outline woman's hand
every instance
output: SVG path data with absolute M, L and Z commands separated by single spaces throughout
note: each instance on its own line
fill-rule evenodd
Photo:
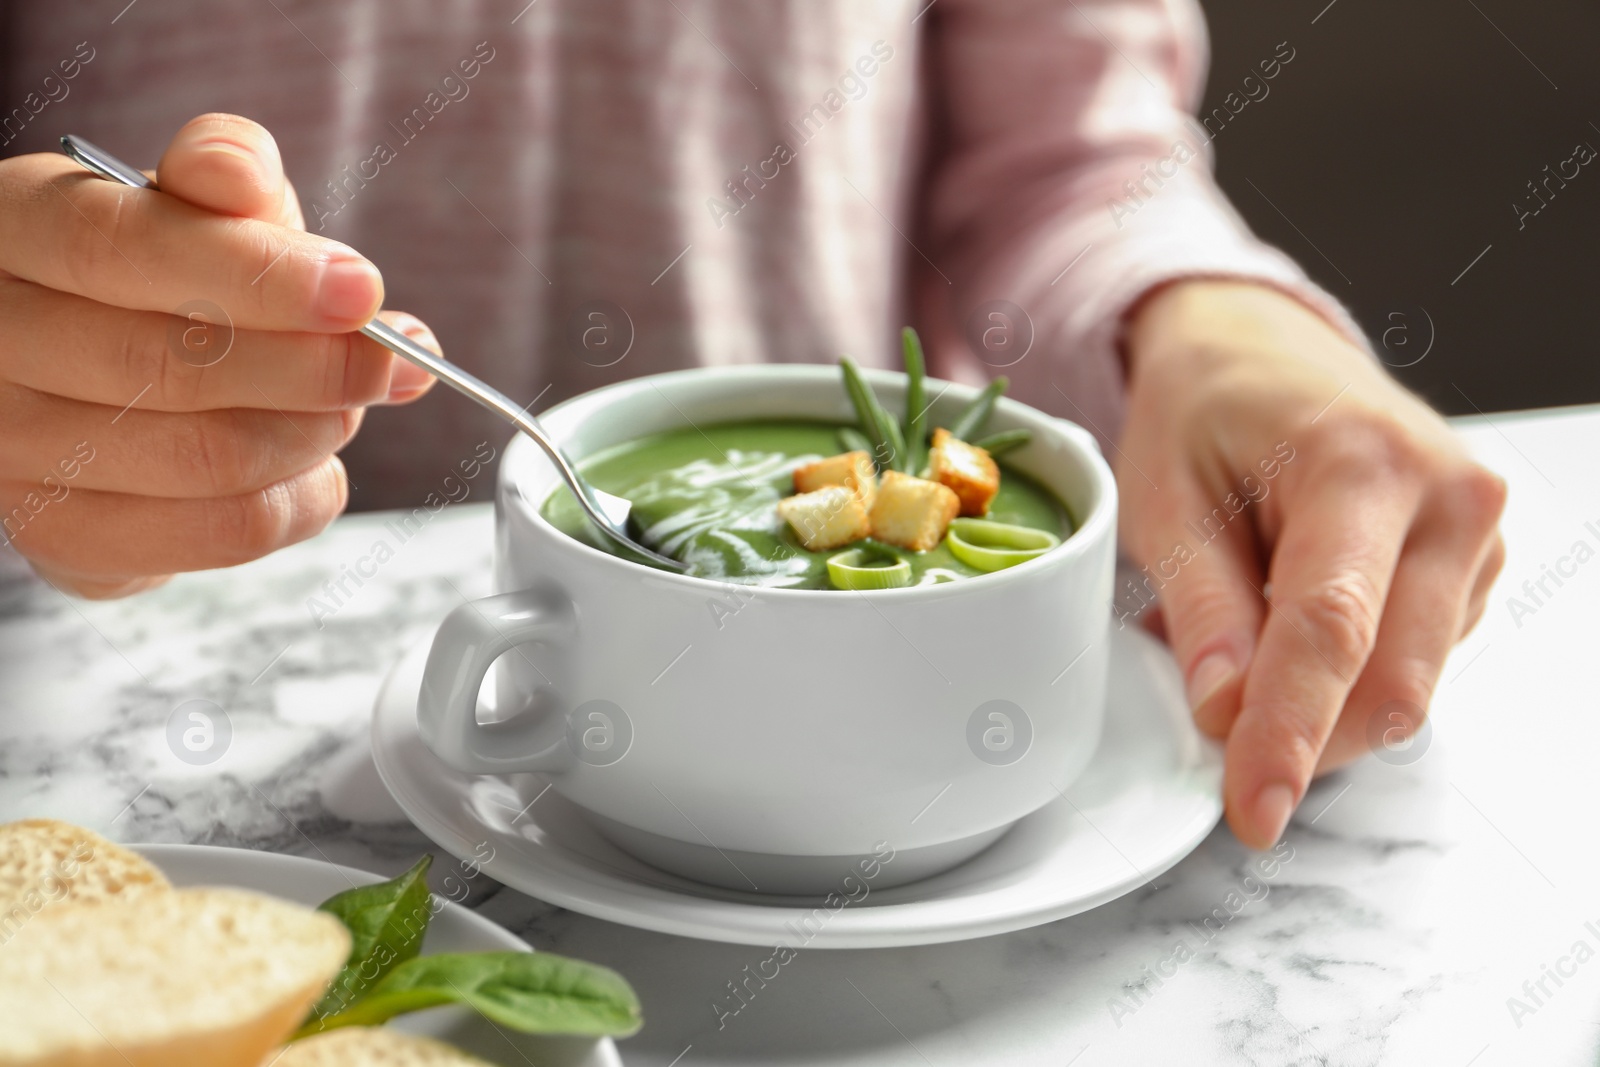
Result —
M 168 147 L 156 176 L 161 192 L 128 188 L 93 176 L 61 154 L 39 154 L 0 160 L 0 526 L 8 541 L 54 584 L 86 596 L 115 596 L 146 588 L 177 572 L 241 563 L 317 533 L 341 511 L 348 497 L 343 468 L 334 454 L 357 430 L 366 404 L 406 402 L 424 393 L 433 379 L 356 332 L 382 306 L 383 286 L 377 268 L 346 247 L 308 233 L 272 137 L 259 125 L 236 117 L 209 114 L 187 124 Z M 406 315 L 390 320 L 423 344 L 436 344 L 425 326 Z
M 1162 621 L 1186 679 L 1197 725 L 1227 743 L 1225 801 L 1230 826 L 1249 847 L 1267 847 L 1280 836 L 1313 775 L 1351 761 L 1368 750 L 1369 724 L 1419 726 L 1450 647 L 1476 623 L 1505 553 L 1496 527 L 1507 493 L 1502 480 L 1470 460 L 1438 415 L 1392 380 L 1375 361 L 1299 302 L 1268 288 L 1242 283 L 1191 281 L 1170 285 L 1147 298 L 1129 319 L 1130 406 L 1117 460 L 1123 542 L 1160 596 Z

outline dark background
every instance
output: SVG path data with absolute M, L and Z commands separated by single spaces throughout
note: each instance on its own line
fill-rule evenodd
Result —
M 1421 361 L 1394 373 L 1444 411 L 1455 414 L 1600 401 L 1600 363 L 1594 359 L 1595 234 L 1600 231 L 1600 158 L 1591 163 L 1519 231 L 1513 202 L 1533 202 L 1526 183 L 1571 157 L 1579 142 L 1600 150 L 1599 4 L 1564 0 L 1325 0 L 1212 0 L 1205 5 L 1214 43 L 1207 113 L 1287 40 L 1297 55 L 1269 84 L 1270 94 L 1240 111 L 1215 137 L 1219 181 L 1259 235 L 1293 255 L 1320 283 L 1351 306 L 1387 363 L 1409 363 L 1425 351 L 1432 319 L 1433 347 Z M 1451 285 L 1486 247 L 1487 255 Z

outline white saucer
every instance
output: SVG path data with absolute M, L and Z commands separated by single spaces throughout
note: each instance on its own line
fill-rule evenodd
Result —
M 135 850 L 157 865 L 175 886 L 229 886 L 253 890 L 313 907 L 339 892 L 385 879 L 360 870 L 306 858 L 243 849 L 188 845 L 156 844 L 134 846 Z M 508 1045 L 523 1062 L 539 1063 L 542 1067 L 623 1067 L 612 1040 L 571 1037 L 543 1037 L 511 1033 L 467 1010 L 446 1007 L 408 1015 L 386 1024 L 393 1029 L 433 1037 L 497 1063 L 518 1062 L 506 1057 Z M 431 919 L 424 943 L 424 954 L 487 951 L 532 951 L 525 943 L 494 923 L 457 904 L 441 901 L 443 906 Z
M 1163 645 L 1139 631 L 1113 630 L 1106 729 L 1090 768 L 1062 797 L 1024 819 L 994 845 L 951 871 L 898 887 L 876 890 L 834 913 L 814 902 L 701 885 L 646 865 L 607 842 L 541 775 L 473 776 L 448 768 L 424 746 L 418 734 L 415 705 L 429 645 L 417 645 L 394 668 L 379 695 L 373 721 L 372 751 L 381 777 L 404 811 L 436 844 L 462 859 L 495 850 L 483 870 L 503 884 L 577 912 L 649 930 L 711 940 L 768 947 L 802 938 L 810 948 L 860 948 L 928 944 L 987 936 L 1038 925 L 1095 908 L 1142 885 L 1183 858 L 1205 838 L 1221 816 L 1222 749 L 1193 728 L 1177 668 Z

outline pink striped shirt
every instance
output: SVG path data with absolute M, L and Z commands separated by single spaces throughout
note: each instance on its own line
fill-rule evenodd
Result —
M 923 330 L 934 374 L 974 382 L 1005 368 L 1016 396 L 1112 436 L 1119 430 L 1123 381 L 1116 341 L 1124 311 L 1155 284 L 1191 275 L 1255 278 L 1298 295 L 1358 339 L 1360 330 L 1287 257 L 1255 240 L 1212 183 L 1207 129 L 1190 118 L 1205 76 L 1206 34 L 1194 0 L 451 0 L 84 0 L 70 4 L 14 0 L 2 59 L 5 153 L 53 150 L 57 135 L 75 131 L 146 167 L 184 120 L 204 111 L 239 112 L 274 132 L 313 228 L 364 250 L 385 272 L 389 304 L 426 317 L 452 357 L 536 408 L 624 377 L 681 367 L 768 361 L 830 361 L 843 354 L 886 366 L 897 360 L 896 329 L 910 321 Z M 410 408 L 375 410 L 346 455 L 359 506 L 411 506 L 480 441 L 506 433 L 462 399 L 440 393 Z

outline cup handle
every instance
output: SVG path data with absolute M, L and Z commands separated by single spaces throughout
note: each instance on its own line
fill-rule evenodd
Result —
M 553 606 L 548 597 L 523 590 L 475 600 L 452 611 L 438 628 L 428 657 L 418 703 L 418 727 L 423 741 L 446 765 L 474 775 L 564 770 L 570 760 L 564 719 L 556 714 L 527 712 L 503 723 L 480 725 L 477 721 L 477 700 L 485 675 L 497 659 L 520 643 L 571 637 L 574 619 L 567 605 Z

